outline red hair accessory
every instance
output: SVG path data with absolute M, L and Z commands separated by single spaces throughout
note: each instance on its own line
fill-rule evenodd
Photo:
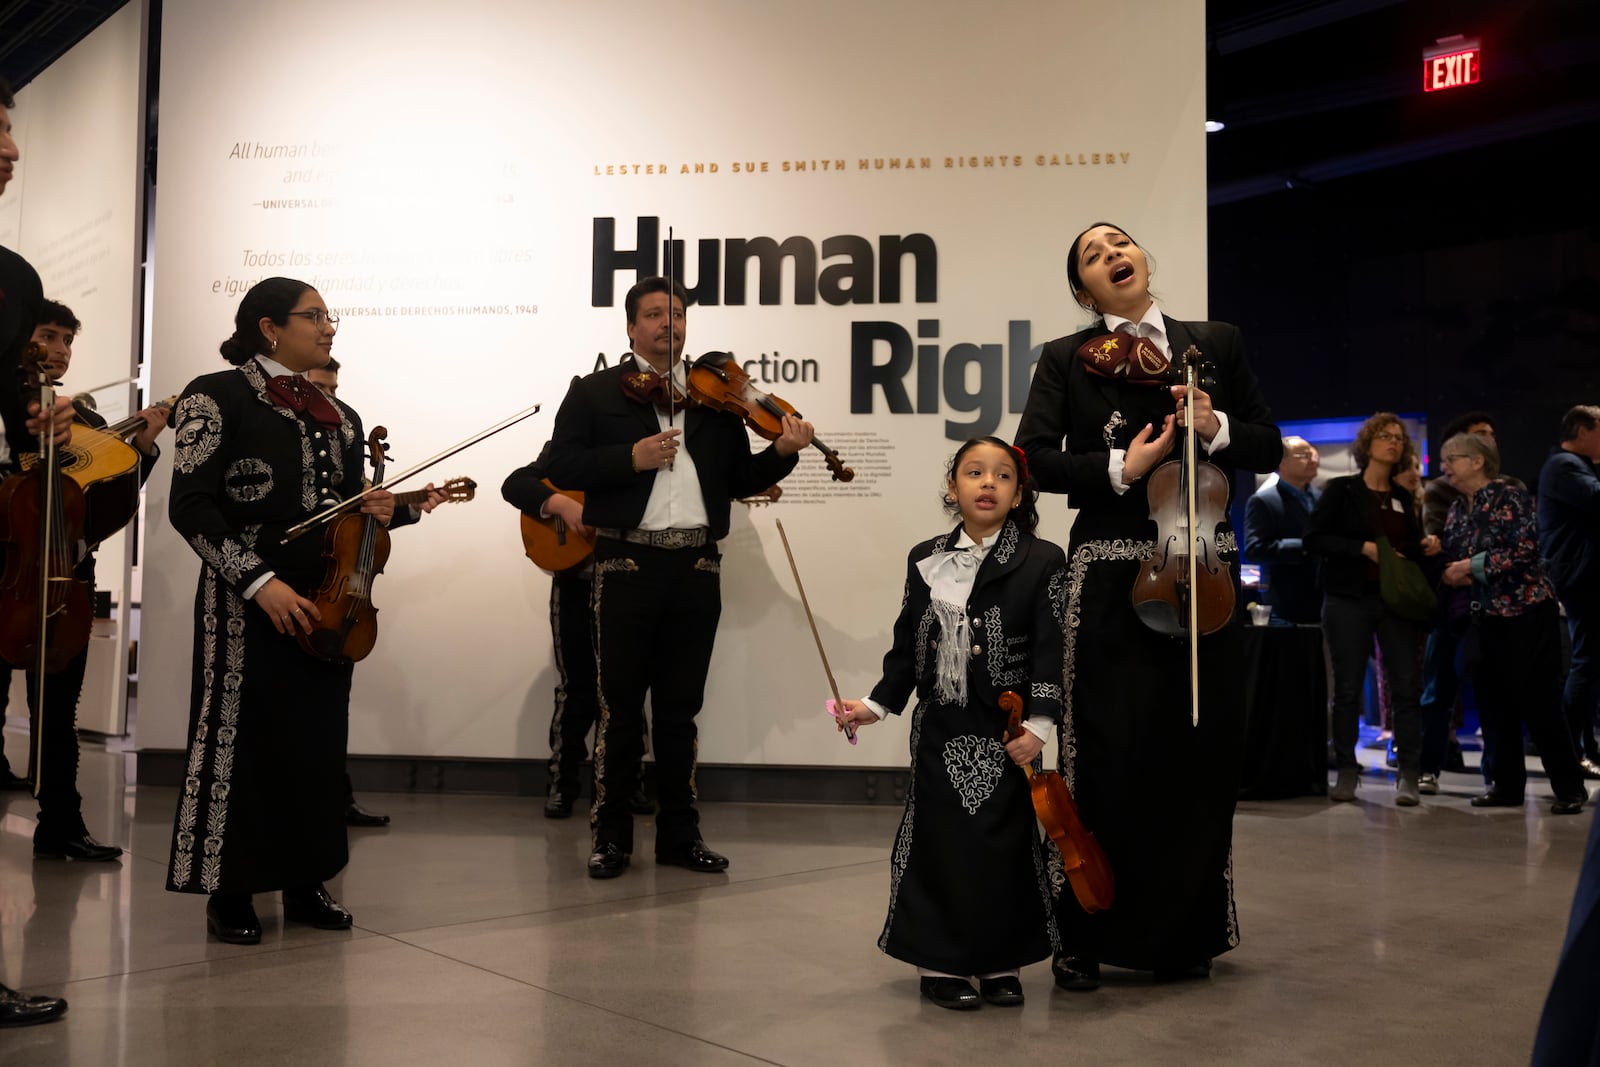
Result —
M 1021 449 L 1014 445 L 1008 446 L 1014 457 L 1018 466 L 1019 478 L 1019 485 L 1025 485 L 1029 479 L 1029 475 L 1028 466 L 1025 454 Z

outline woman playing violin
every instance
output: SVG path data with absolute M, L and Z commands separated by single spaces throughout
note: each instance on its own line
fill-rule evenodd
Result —
M 315 289 L 295 279 L 267 278 L 252 288 L 238 305 L 234 332 L 219 349 L 235 368 L 199 377 L 186 388 L 173 414 L 177 437 L 168 517 L 202 561 L 196 594 L 188 772 L 177 810 L 167 884 L 171 891 L 209 894 L 206 923 L 211 934 L 230 943 L 255 943 L 262 934 L 250 895 L 282 890 L 284 919 L 326 929 L 349 928 L 352 917 L 321 885 L 347 864 L 345 760 L 352 664 L 314 659 L 297 645 L 295 631 L 309 632 L 319 610 L 305 595 L 325 574 L 321 537 L 308 535 L 282 545 L 284 529 L 363 490 L 363 432 L 359 416 L 343 402 L 326 398 L 303 374 L 329 360 L 338 322 Z M 394 514 L 393 495 L 380 490 L 366 496 L 361 510 L 387 525 Z
M 1081 991 L 1098 987 L 1100 963 L 1176 976 L 1209 974 L 1211 959 L 1239 943 L 1232 893 L 1231 824 L 1240 769 L 1243 694 L 1240 643 L 1235 623 L 1199 639 L 1199 725 L 1191 723 L 1188 639 L 1162 635 L 1142 624 L 1129 598 L 1142 564 L 1154 551 L 1148 478 L 1192 425 L 1200 456 L 1221 468 L 1231 489 L 1234 469 L 1271 472 L 1281 460 L 1281 440 L 1249 367 L 1237 328 L 1223 323 L 1178 321 L 1165 315 L 1150 293 L 1151 261 L 1122 227 L 1097 222 L 1073 241 L 1066 269 L 1075 300 L 1097 318 L 1091 327 L 1045 344 L 1016 437 L 1041 491 L 1066 493 L 1077 513 L 1068 548 L 1070 586 L 1066 611 L 1066 690 L 1057 755 L 1085 824 L 1102 843 L 1116 878 L 1116 901 L 1110 909 L 1089 915 L 1068 891 L 1057 891 L 1057 915 L 1063 947 L 1054 964 L 1058 986 Z M 1169 367 L 1191 344 L 1198 348 L 1203 370 L 1191 413 Z M 1238 581 L 1233 535 L 1223 515 L 1216 539 L 1219 560 Z M 1058 858 L 1051 856 L 1054 887 L 1062 890 Z

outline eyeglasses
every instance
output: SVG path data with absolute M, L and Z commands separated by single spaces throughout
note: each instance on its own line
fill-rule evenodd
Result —
M 308 319 L 315 328 L 321 329 L 325 322 L 332 329 L 337 329 L 340 320 L 338 316 L 329 313 L 319 308 L 307 309 L 309 310 L 293 311 L 286 314 Z
M 1392 431 L 1386 431 L 1374 434 L 1374 440 L 1384 440 L 1399 443 L 1403 443 L 1406 439 L 1404 434 Z
M 1458 454 L 1445 454 L 1441 456 L 1444 463 L 1451 463 L 1471 458 L 1469 455 L 1457 453 Z

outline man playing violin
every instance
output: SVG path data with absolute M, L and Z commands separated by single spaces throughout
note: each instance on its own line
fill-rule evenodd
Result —
M 34 857 L 113 862 L 122 854 L 119 847 L 101 844 L 90 835 L 84 823 L 76 783 L 79 758 L 76 712 L 85 676 L 89 652 L 87 644 L 62 670 L 50 676 L 45 687 L 45 709 L 41 720 L 36 706 L 35 675 L 30 669 L 28 691 L 31 727 L 40 734 L 39 802 L 40 812 L 34 836 Z M 71 364 L 74 342 L 82 324 L 72 310 L 55 300 L 42 300 L 31 340 L 46 354 L 41 368 L 58 387 Z M 140 456 L 138 476 L 141 484 L 147 479 L 160 453 L 154 441 L 167 424 L 167 408 L 154 405 L 137 413 L 146 425 L 131 439 Z M 105 429 L 107 421 L 83 399 L 73 400 L 74 421 L 95 430 Z M 78 546 L 83 555 L 76 563 L 75 576 L 93 586 L 95 545 Z M 0 665 L 0 693 L 8 690 L 13 665 Z M 26 787 L 26 782 L 15 777 L 5 766 L 6 787 Z
M 659 805 L 655 844 L 655 862 L 710 873 L 726 870 L 729 860 L 704 845 L 695 806 L 696 726 L 720 613 L 720 555 L 715 544 L 729 529 L 731 500 L 764 491 L 789 473 L 814 436 L 811 424 L 785 415 L 780 436 L 760 453 L 752 453 L 746 427 L 732 414 L 685 405 L 685 294 L 677 285 L 657 276 L 631 287 L 624 303 L 631 351 L 619 364 L 574 381 L 556 417 L 546 471 L 553 483 L 586 492 L 583 521 L 596 530 L 593 603 L 601 716 L 595 754 L 596 795 L 590 818 L 594 849 L 587 866 L 591 878 L 616 878 L 628 866 L 634 845 L 630 805 L 642 752 L 643 701 L 651 697 Z
M 70 399 L 59 395 L 51 411 L 42 414 L 37 397 L 29 399 L 20 377 L 20 356 L 30 339 L 42 292 L 39 276 L 23 257 L 0 245 L 0 417 L 5 428 L 0 443 L 0 471 L 10 472 L 14 456 L 38 450 L 37 433 L 51 433 L 58 447 L 70 443 L 72 412 Z M 28 1025 L 59 1019 L 68 1008 L 64 998 L 32 995 L 0 985 L 0 1027 Z M 0 77 L 0 195 L 4 194 L 20 155 L 11 131 L 9 110 L 15 103 L 9 83 Z

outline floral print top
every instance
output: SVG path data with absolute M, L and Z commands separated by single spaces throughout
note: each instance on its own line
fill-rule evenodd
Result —
M 1541 563 L 1534 501 L 1527 492 L 1500 481 L 1490 481 L 1469 498 L 1463 496 L 1452 503 L 1441 536 L 1445 560 L 1471 559 L 1474 595 L 1488 615 L 1515 617 L 1554 597 L 1554 591 Z

